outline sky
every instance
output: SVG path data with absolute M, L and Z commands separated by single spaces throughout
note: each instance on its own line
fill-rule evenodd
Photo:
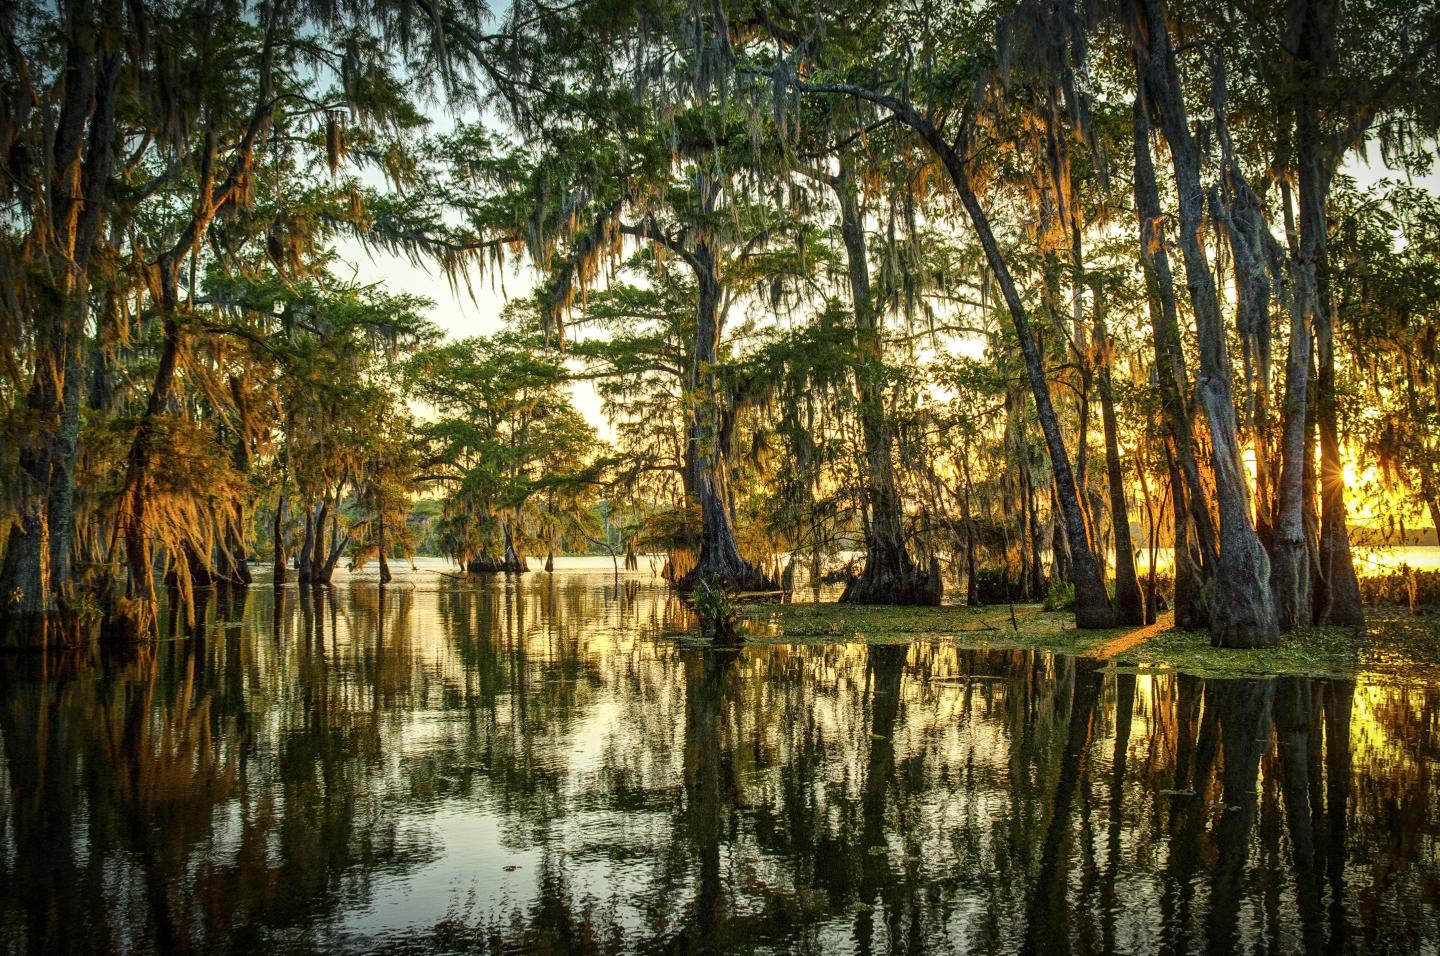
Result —
M 462 284 L 454 289 L 438 267 L 417 265 L 404 257 L 366 249 L 357 239 L 343 238 L 336 243 L 336 249 L 342 259 L 354 268 L 359 279 L 368 282 L 381 281 L 390 292 L 424 296 L 434 303 L 427 317 L 450 338 L 457 339 L 494 334 L 502 328 L 501 315 L 507 301 L 526 296 L 535 290 L 541 277 L 537 271 L 522 263 L 505 266 L 503 282 L 491 280 L 490 276 L 478 277 L 469 290 Z M 580 381 L 569 384 L 575 406 L 603 437 L 609 438 L 613 431 L 604 415 L 600 399 L 592 382 Z

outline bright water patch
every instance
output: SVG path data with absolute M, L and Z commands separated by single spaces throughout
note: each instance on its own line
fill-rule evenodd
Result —
M 925 635 L 910 643 L 782 642 L 721 651 L 677 636 L 684 609 L 648 575 L 575 572 L 462 582 L 423 565 L 381 593 L 363 576 L 328 587 L 211 595 L 196 630 L 179 626 L 157 645 L 82 659 L 0 659 L 0 939 L 11 952 L 622 952 L 1031 952 L 1434 951 L 1439 948 L 1440 686 L 1295 677 L 1237 682 L 1145 673 L 1033 650 L 966 649 L 967 635 Z

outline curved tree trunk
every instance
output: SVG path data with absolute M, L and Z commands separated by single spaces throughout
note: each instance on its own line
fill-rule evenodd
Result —
M 329 584 L 333 577 L 334 570 L 349 543 L 351 532 L 347 530 L 342 536 L 338 520 L 338 514 L 340 506 L 339 493 L 337 488 L 335 506 L 330 512 L 331 538 L 328 552 L 319 546 L 323 539 L 323 535 L 317 535 L 317 558 L 323 555 L 323 559 L 316 571 L 316 583 Z
M 1269 587 L 1270 563 L 1251 523 L 1249 487 L 1242 466 L 1223 323 L 1214 277 L 1202 241 L 1205 195 L 1199 176 L 1199 150 L 1190 133 L 1169 38 L 1166 16 L 1161 0 L 1144 0 L 1143 8 L 1148 27 L 1149 49 L 1139 46 L 1136 79 L 1148 89 L 1159 112 L 1173 164 L 1179 196 L 1179 239 L 1196 318 L 1201 368 L 1197 391 L 1210 428 L 1220 524 L 1219 559 L 1206 591 L 1213 644 L 1224 647 L 1266 647 L 1275 645 L 1279 633 Z
M 117 624 L 115 635 L 131 639 L 139 638 L 149 632 L 155 621 L 155 591 L 152 556 L 146 525 L 152 444 L 156 421 L 167 405 L 181 346 L 182 330 L 175 314 L 178 298 L 172 281 L 166 277 L 162 282 L 166 311 L 162 351 L 145 412 L 138 427 L 129 452 L 121 517 L 127 569 L 126 604 L 116 610 Z M 175 555 L 174 560 L 184 560 L 183 556 Z
M 1093 550 L 1081 501 L 1047 383 L 1044 362 L 1031 330 L 1028 316 L 985 213 L 971 187 L 963 160 L 943 143 L 931 143 L 941 154 L 986 254 L 987 261 L 1001 288 L 1019 340 L 1040 422 L 1050 456 L 1072 562 L 1075 587 L 1076 626 L 1083 628 L 1102 628 L 1114 625 L 1115 614 L 1101 576 L 1099 562 Z

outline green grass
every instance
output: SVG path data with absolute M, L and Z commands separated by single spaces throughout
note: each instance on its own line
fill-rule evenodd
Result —
M 994 607 L 891 608 L 828 604 L 790 604 L 764 603 L 743 605 L 745 641 L 752 643 L 794 644 L 854 641 L 876 644 L 907 643 L 918 640 L 952 640 L 964 646 L 1017 647 L 1108 659 L 1117 667 L 1176 672 L 1215 677 L 1278 675 L 1349 677 L 1363 672 L 1370 680 L 1440 683 L 1440 618 L 1414 615 L 1394 607 L 1371 609 L 1364 630 L 1329 627 L 1282 635 L 1277 648 L 1258 650 L 1226 650 L 1211 647 L 1208 632 L 1173 630 L 1162 624 L 1148 629 L 1120 628 L 1096 631 L 1078 631 L 1069 612 L 1046 612 L 1038 605 L 1015 605 L 1013 622 L 1009 605 Z

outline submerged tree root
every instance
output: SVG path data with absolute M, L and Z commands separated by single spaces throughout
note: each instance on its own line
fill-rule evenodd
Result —
M 513 554 L 504 560 L 497 561 L 485 555 L 471 558 L 465 564 L 466 574 L 522 574 L 529 570 L 528 565 L 524 559 L 517 554 Z
M 943 585 L 937 561 L 932 560 L 928 572 L 909 561 L 878 563 L 868 559 L 865 568 L 859 576 L 848 582 L 839 600 L 842 603 L 903 606 L 939 606 L 943 598 Z
M 693 591 L 701 582 L 738 592 L 773 591 L 778 589 L 778 584 L 757 567 L 744 559 L 725 561 L 707 561 L 703 555 L 701 561 L 677 581 L 675 586 L 683 592 Z

